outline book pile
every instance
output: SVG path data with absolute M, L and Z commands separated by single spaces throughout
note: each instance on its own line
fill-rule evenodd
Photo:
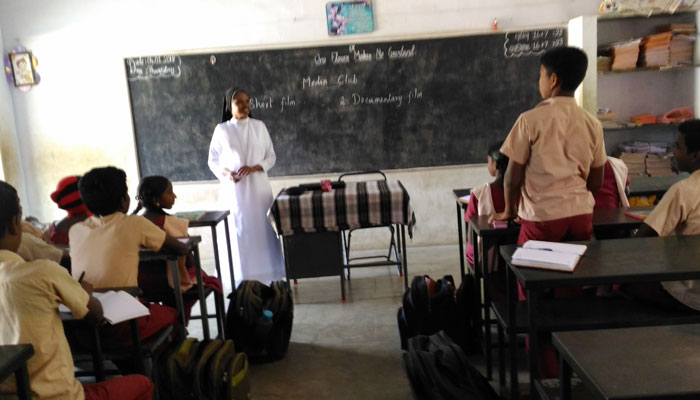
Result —
M 646 153 L 631 153 L 623 152 L 620 157 L 620 158 L 625 164 L 628 168 L 628 177 L 638 177 L 645 176 L 645 163 Z
M 608 45 L 609 50 L 612 58 L 611 70 L 624 70 L 636 68 L 638 60 L 641 40 L 641 38 L 619 42 Z
M 668 153 L 662 154 L 647 154 L 646 161 L 646 173 L 650 176 L 666 176 L 675 175 L 672 166 L 672 154 Z
M 597 59 L 597 71 L 599 72 L 603 72 L 610 71 L 612 63 L 612 58 L 609 56 L 598 56 Z
M 642 67 L 659 67 L 669 65 L 671 40 L 673 33 L 670 31 L 649 35 L 643 38 L 641 44 L 641 50 L 639 60 Z

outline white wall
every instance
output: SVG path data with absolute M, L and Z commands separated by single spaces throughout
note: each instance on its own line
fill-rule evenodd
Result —
M 11 181 L 24 189 L 25 215 L 33 214 L 45 221 L 61 216 L 48 197 L 56 182 L 64 175 L 82 173 L 94 166 L 115 165 L 127 170 L 132 193 L 137 183 L 136 159 L 123 59 L 129 56 L 220 48 L 287 46 L 311 42 L 329 43 L 338 40 L 327 37 L 325 25 L 325 1 L 299 0 L 198 0 L 1 0 L 0 5 L 0 25 L 5 53 L 19 43 L 31 50 L 38 59 L 42 82 L 26 94 L 0 83 L 0 117 L 4 165 Z M 374 4 L 376 32 L 351 38 L 360 41 L 462 31 L 474 32 L 488 30 L 496 17 L 502 30 L 539 26 L 563 26 L 571 16 L 596 13 L 598 0 L 489 0 L 444 0 L 439 2 L 420 0 L 376 0 Z M 455 208 L 450 189 L 473 186 L 488 179 L 483 165 L 396 171 L 389 176 L 403 181 L 412 197 L 419 229 L 412 244 L 456 243 Z M 203 208 L 215 205 L 216 185 L 205 183 L 177 186 L 179 209 Z M 287 185 L 316 178 L 273 179 L 273 192 Z M 5 146 L 13 133 L 16 137 L 14 147 Z M 12 106 L 6 105 L 7 91 L 11 92 Z M 22 181 L 16 165 L 20 165 L 26 178 Z

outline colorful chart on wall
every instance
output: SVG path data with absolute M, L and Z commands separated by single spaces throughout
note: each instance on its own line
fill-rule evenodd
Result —
M 371 32 L 374 30 L 373 21 L 373 14 L 371 1 L 341 1 L 337 2 L 330 2 L 326 4 L 326 9 L 328 33 L 331 36 L 336 36 Z

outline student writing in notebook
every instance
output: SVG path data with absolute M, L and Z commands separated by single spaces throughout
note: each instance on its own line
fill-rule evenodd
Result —
M 138 375 L 130 375 L 95 384 L 82 385 L 75 377 L 73 360 L 58 311 L 59 304 L 65 304 L 76 318 L 101 318 L 102 310 L 100 303 L 91 295 L 92 287 L 87 281 L 79 283 L 70 276 L 66 270 L 56 263 L 48 260 L 26 261 L 16 253 L 23 238 L 21 223 L 22 212 L 16 190 L 6 182 L 0 181 L 0 310 L 0 345 L 31 344 L 35 353 L 27 362 L 31 393 L 34 399 L 143 400 L 151 399 L 154 387 L 148 378 Z M 0 383 L 0 398 L 11 398 L 15 390 L 15 381 L 13 376 Z
M 635 236 L 639 236 L 700 235 L 700 120 L 695 119 L 683 122 L 678 127 L 679 132 L 673 150 L 673 163 L 676 170 L 690 173 L 689 177 L 671 186 L 647 217 Z M 642 285 L 630 285 L 621 287 L 622 291 L 637 297 L 674 307 L 687 307 L 700 311 L 700 281 L 696 280 L 657 283 Z
M 500 150 L 510 159 L 504 180 L 505 211 L 495 215 L 494 220 L 505 220 L 520 216 L 521 226 L 518 245 L 528 240 L 560 241 L 569 240 L 589 240 L 592 234 L 593 195 L 602 185 L 606 158 L 602 127 L 598 119 L 576 104 L 574 92 L 584 78 L 588 62 L 585 53 L 579 49 L 571 47 L 560 47 L 548 51 L 542 55 L 539 77 L 539 91 L 544 100 L 533 109 L 520 115 Z
M 491 215 L 504 210 L 503 178 L 508 165 L 508 157 L 499 151 L 504 141 L 500 141 L 490 146 L 487 153 L 487 166 L 490 176 L 497 178 L 493 181 L 471 190 L 469 203 L 464 220 L 468 222 L 470 217 L 476 215 Z M 471 265 L 475 265 L 473 244 L 470 242 L 473 235 L 467 234 L 468 240 L 466 248 L 466 253 L 467 259 Z M 492 271 L 495 267 L 495 253 L 493 249 L 488 249 L 489 271 Z
M 124 287 L 138 287 L 139 250 L 142 246 L 158 251 L 165 246 L 185 256 L 187 248 L 175 238 L 167 234 L 144 217 L 135 215 L 126 215 L 130 202 L 127 190 L 126 175 L 123 170 L 113 167 L 94 168 L 79 180 L 79 189 L 83 202 L 94 215 L 85 220 L 74 225 L 69 231 L 70 249 L 73 276 L 78 277 L 85 271 L 85 279 L 89 281 L 97 288 Z M 149 304 L 150 315 L 138 319 L 141 338 L 146 339 L 177 320 L 176 311 L 171 307 L 155 304 Z M 129 327 L 126 322 L 109 328 L 107 333 L 118 342 L 129 342 Z

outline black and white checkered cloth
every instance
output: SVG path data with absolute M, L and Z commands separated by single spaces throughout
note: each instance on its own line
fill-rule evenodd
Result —
M 415 217 L 410 205 L 410 197 L 400 181 L 380 181 L 347 182 L 345 188 L 322 192 L 318 190 L 305 192 L 300 195 L 289 195 L 283 190 L 274 201 L 268 213 L 268 217 L 276 232 L 284 236 L 299 233 L 334 231 L 398 224 L 408 225 L 409 233 L 412 237 L 412 229 L 415 223 Z

